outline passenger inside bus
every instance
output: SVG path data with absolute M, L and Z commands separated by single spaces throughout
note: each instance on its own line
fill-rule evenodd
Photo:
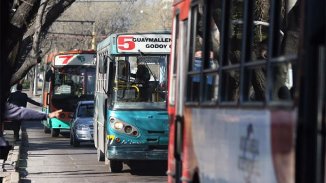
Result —
M 150 98 L 150 90 L 149 86 L 150 74 L 148 69 L 146 65 L 142 64 L 138 64 L 140 65 L 137 65 L 137 69 L 136 74 L 130 73 L 130 76 L 135 78 L 135 83 L 140 84 L 139 86 L 140 94 L 139 100 L 142 101 L 148 101 Z
M 212 94 L 216 95 L 215 99 L 216 98 L 217 99 L 217 92 L 218 80 L 216 77 L 208 75 L 207 75 L 203 77 L 207 78 L 206 79 L 205 85 L 205 89 L 206 91 L 210 91 L 215 90 L 212 92 L 209 93 Z M 192 71 L 199 72 L 202 70 L 203 63 L 202 52 L 203 51 L 196 51 L 195 53 L 192 67 Z M 194 91 L 193 100 L 198 101 L 199 99 L 199 93 L 201 78 L 200 74 L 196 74 L 196 75 L 192 77 L 191 90 L 198 92 L 196 94 Z M 216 69 L 218 66 L 217 60 L 215 59 L 214 58 L 213 52 L 212 51 L 210 55 L 209 68 L 212 69 Z M 206 96 L 209 98 L 213 98 L 213 96 Z

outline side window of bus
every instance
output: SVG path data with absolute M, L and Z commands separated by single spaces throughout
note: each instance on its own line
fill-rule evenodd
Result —
M 270 71 L 272 75 L 271 82 L 272 80 L 272 90 L 270 96 L 272 101 L 280 101 L 284 102 L 293 100 L 294 96 L 295 89 L 296 84 L 293 79 L 295 77 L 296 71 L 295 71 L 297 63 L 298 55 L 299 29 L 299 9 L 300 9 L 298 0 L 296 3 L 287 7 L 283 5 L 282 10 L 288 13 L 286 15 L 281 15 L 282 22 L 280 23 L 278 33 L 279 39 L 277 39 L 281 41 L 274 43 L 279 45 L 277 50 L 272 50 L 272 52 L 270 60 L 271 64 Z
M 205 7 L 198 5 L 193 6 L 191 10 L 191 30 L 190 34 L 194 39 L 190 40 L 190 53 L 189 57 L 190 59 L 188 67 L 187 87 L 187 102 L 202 102 L 207 103 L 216 102 L 218 99 L 219 77 L 218 72 L 218 50 L 220 46 L 220 35 L 219 30 L 217 26 L 220 22 L 218 14 L 221 14 L 217 8 L 218 3 L 214 3 L 211 14 L 208 17 L 203 17 L 204 13 Z M 204 33 L 207 29 L 209 32 L 205 37 Z M 205 18 L 209 21 L 205 21 L 204 18 Z
M 111 94 L 112 93 L 112 89 L 114 84 L 114 80 L 116 68 L 115 69 L 116 65 L 115 67 L 115 62 L 111 61 L 109 62 L 108 60 L 109 64 L 109 68 L 108 71 L 109 69 L 108 82 L 108 94 Z
M 99 73 L 104 74 L 107 72 L 107 58 L 106 60 L 107 57 L 102 55 L 101 57 L 100 55 L 99 62 Z
M 298 6 L 290 7 L 286 7 L 287 3 L 281 3 L 279 8 L 271 9 L 271 2 L 266 2 L 268 11 L 255 12 L 257 6 L 257 2 L 243 1 L 231 1 L 224 7 L 228 8 L 223 12 L 230 12 L 229 17 L 223 15 L 224 21 L 227 22 L 222 35 L 228 39 L 223 41 L 220 52 L 222 64 L 220 69 L 221 73 L 221 102 L 233 102 L 233 104 L 251 102 L 288 101 L 292 99 L 290 90 L 293 86 L 292 78 L 293 78 L 292 68 L 296 57 L 297 41 L 295 31 L 298 27 L 289 27 L 294 24 L 288 20 L 293 20 L 290 10 Z M 245 10 L 244 7 L 250 7 Z
M 253 32 L 250 36 L 242 36 L 244 42 L 249 43 L 250 47 L 241 49 L 245 51 L 240 61 L 243 65 L 243 89 L 241 93 L 244 102 L 271 101 L 291 101 L 293 97 L 291 93 L 291 88 L 293 92 L 293 75 L 292 68 L 295 64 L 294 60 L 297 58 L 298 38 L 297 40 L 298 35 L 296 31 L 298 28 L 293 20 L 298 21 L 296 16 L 293 12 L 297 13 L 298 3 L 294 6 L 290 7 L 291 6 L 286 7 L 287 3 L 281 5 L 280 10 L 275 9 L 264 12 L 260 15 L 254 14 L 249 28 L 247 28 Z M 243 29 L 245 29 L 244 24 L 245 20 L 241 19 L 244 21 L 233 20 L 234 25 L 242 25 Z M 282 20 L 278 22 L 272 23 L 274 18 Z M 269 16 L 272 14 L 275 16 L 279 16 L 279 18 Z M 267 91 L 268 87 L 271 89 Z
M 203 50 L 203 25 L 202 16 L 199 11 L 199 7 L 200 6 L 196 5 L 192 7 L 191 12 L 191 22 L 190 24 L 191 28 L 191 32 L 189 32 L 189 33 L 193 39 L 192 39 L 190 44 L 191 46 L 190 50 L 188 70 L 187 79 L 187 98 L 186 96 L 187 101 L 192 102 L 199 102 L 200 96 L 200 81 L 202 80 L 201 76 L 202 64 L 202 59 L 201 50 Z
M 223 35 L 225 39 L 222 42 L 222 46 L 220 51 L 221 55 L 221 69 L 220 67 L 221 75 L 221 89 L 220 93 L 221 97 L 221 102 L 230 102 L 235 103 L 239 100 L 240 94 L 240 67 L 241 51 L 241 47 L 243 28 L 242 24 L 236 22 L 243 22 L 243 1 L 230 1 L 228 9 L 223 10 L 223 12 L 229 12 L 229 17 L 225 17 L 225 13 L 223 15 L 224 21 L 228 23 L 226 23 L 223 31 Z

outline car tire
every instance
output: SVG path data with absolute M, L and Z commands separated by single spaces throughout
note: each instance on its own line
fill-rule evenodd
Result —
M 114 160 L 110 160 L 110 169 L 112 173 L 120 173 L 122 171 L 123 167 L 123 163 L 122 161 Z
M 58 137 L 60 133 L 60 129 L 53 129 L 52 127 L 51 132 L 51 137 Z
M 105 156 L 103 152 L 102 152 L 100 148 L 97 148 L 97 159 L 100 163 L 101 162 L 105 160 Z
M 75 147 L 79 147 L 80 145 L 80 143 L 76 138 L 74 134 L 72 138 L 73 142 L 73 146 Z
M 73 137 L 71 131 L 70 133 L 70 144 L 72 147 L 73 143 Z

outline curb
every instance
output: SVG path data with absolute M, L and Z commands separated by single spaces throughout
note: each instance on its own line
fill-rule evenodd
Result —
M 14 148 L 10 150 L 7 157 L 7 160 L 2 162 L 2 169 L 0 173 L 0 177 L 3 177 L 2 183 L 18 183 L 20 179 L 19 173 L 18 171 L 20 155 L 20 143 L 15 143 L 13 147 Z

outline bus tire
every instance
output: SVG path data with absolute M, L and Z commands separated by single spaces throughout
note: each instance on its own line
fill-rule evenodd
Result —
M 51 130 L 46 126 L 44 126 L 44 133 L 47 134 L 51 133 Z
M 123 164 L 122 161 L 114 160 L 110 160 L 110 169 L 112 173 L 119 173 L 121 172 L 123 168 Z
M 52 127 L 51 132 L 51 137 L 58 137 L 60 132 L 60 129 L 53 129 Z
M 105 160 L 105 155 L 104 154 L 98 146 L 97 151 L 97 160 L 100 162 Z

